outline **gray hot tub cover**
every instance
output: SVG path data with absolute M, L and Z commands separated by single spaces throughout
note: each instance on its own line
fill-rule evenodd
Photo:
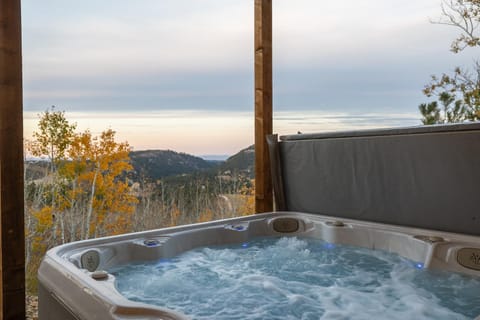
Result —
M 480 123 L 474 123 L 358 131 L 281 136 L 278 143 L 276 137 L 271 137 L 269 142 L 273 167 L 273 173 L 277 208 L 304 212 L 423 228 L 470 234 L 480 235 Z

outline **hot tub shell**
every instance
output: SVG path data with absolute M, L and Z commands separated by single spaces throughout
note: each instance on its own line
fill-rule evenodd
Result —
M 169 258 L 196 247 L 247 242 L 257 237 L 280 236 L 293 236 L 320 239 L 332 243 L 350 245 L 396 253 L 421 265 L 425 268 L 446 270 L 480 277 L 480 261 L 473 258 L 477 254 L 480 258 L 480 237 L 474 236 L 403 227 L 334 217 L 292 212 L 274 212 L 231 219 L 91 240 L 76 242 L 57 247 L 48 252 L 39 270 L 39 319 L 63 320 L 78 319 L 86 320 L 103 319 L 189 319 L 188 316 L 168 309 L 128 300 L 115 289 L 115 276 L 97 272 L 125 263 Z M 98 252 L 99 262 L 94 264 L 81 257 L 87 257 L 93 252 Z M 101 275 L 99 281 L 91 277 Z

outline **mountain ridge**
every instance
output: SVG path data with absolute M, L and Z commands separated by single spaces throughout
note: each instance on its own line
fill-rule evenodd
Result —
M 131 163 L 134 168 L 134 174 L 137 175 L 137 178 L 146 177 L 152 180 L 157 180 L 166 177 L 178 175 L 189 174 L 196 172 L 206 171 L 216 166 L 216 164 L 196 156 L 171 150 L 144 150 L 140 151 L 134 151 L 130 152 Z
M 232 174 L 241 173 L 247 176 L 253 178 L 254 172 L 254 147 L 253 145 L 241 150 L 223 161 L 217 160 L 206 160 L 198 156 L 172 150 L 158 149 L 131 151 L 129 155 L 131 163 L 133 167 L 133 171 L 128 173 L 129 178 L 135 181 L 147 180 L 154 181 L 165 178 L 172 178 L 176 176 L 183 176 L 200 173 L 217 175 L 215 174 Z M 36 160 L 26 160 L 26 171 L 25 176 L 27 181 L 44 178 L 48 171 L 49 162 L 45 160 L 40 161 Z

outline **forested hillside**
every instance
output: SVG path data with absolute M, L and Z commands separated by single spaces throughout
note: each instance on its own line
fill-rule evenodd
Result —
M 230 157 L 222 164 L 220 166 L 223 171 L 228 171 L 242 173 L 253 179 L 255 170 L 254 166 L 255 160 L 255 152 L 254 145 L 252 145 L 242 150 L 236 154 Z
M 170 150 L 148 150 L 144 151 L 134 151 L 130 153 L 130 157 L 136 179 L 140 179 L 143 177 L 150 179 L 154 181 L 165 177 L 177 175 L 187 174 L 204 171 L 216 167 L 218 163 L 204 160 L 204 159 L 184 153 L 180 153 Z
M 154 181 L 165 178 L 185 180 L 175 176 L 182 176 L 203 173 L 207 175 L 215 174 L 232 173 L 240 174 L 253 178 L 254 174 L 254 146 L 252 145 L 244 149 L 233 155 L 224 161 L 209 161 L 196 156 L 171 150 L 153 150 L 131 151 L 129 154 L 131 164 L 133 168 L 128 174 L 129 178 L 134 182 L 139 182 L 143 180 Z M 30 159 L 25 161 L 25 181 L 31 181 L 41 179 L 47 175 L 49 170 L 50 164 L 47 160 L 34 160 Z

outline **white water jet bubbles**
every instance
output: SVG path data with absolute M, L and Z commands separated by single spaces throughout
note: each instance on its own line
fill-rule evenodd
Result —
M 417 269 L 415 263 L 389 253 L 347 246 L 329 244 L 319 240 L 287 237 L 257 239 L 246 243 L 195 249 L 169 260 L 121 266 L 108 271 L 115 275 L 117 288 L 128 299 L 153 304 L 182 312 L 194 319 L 245 319 L 249 320 L 270 319 L 370 319 L 433 319 L 437 320 L 468 319 L 480 314 L 478 299 L 480 295 L 480 280 L 455 274 Z

